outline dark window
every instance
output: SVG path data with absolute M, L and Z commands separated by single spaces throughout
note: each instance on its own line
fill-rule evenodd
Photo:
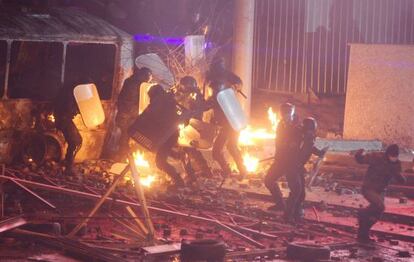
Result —
M 74 81 L 79 82 L 79 81 L 93 83 L 96 85 L 101 99 L 106 100 L 111 98 L 112 92 L 114 69 L 116 49 L 114 45 L 106 44 L 96 44 L 70 43 L 67 47 L 65 75 L 65 83 L 69 83 Z
M 61 85 L 61 76 L 63 49 L 62 43 L 44 42 L 14 41 L 11 48 L 11 60 L 9 78 L 9 86 L 8 90 L 10 98 L 29 98 L 37 100 L 52 100 L 56 94 Z
M 7 60 L 6 62 L 7 56 L 7 42 L 5 41 L 0 41 L 0 98 L 3 96 L 5 79 L 6 67 L 6 66 Z

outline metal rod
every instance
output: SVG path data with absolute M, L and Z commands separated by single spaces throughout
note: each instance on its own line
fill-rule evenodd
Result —
M 146 237 L 146 235 L 144 235 L 140 232 L 131 224 L 126 221 L 122 221 L 121 219 L 111 216 L 109 217 L 111 217 L 117 222 L 121 225 L 123 226 L 138 236 L 142 239 L 145 239 Z
M 235 235 L 249 243 L 257 247 L 264 249 L 265 247 L 264 245 L 243 234 L 236 230 L 224 224 L 218 220 L 213 217 L 209 215 L 206 215 L 209 217 L 213 220 L 221 227 L 225 230 Z
M 146 227 L 145 226 L 137 216 L 134 212 L 130 206 L 126 206 L 126 209 L 128 212 L 132 217 L 138 226 L 142 231 L 146 236 L 148 233 L 148 231 Z
M 31 190 L 17 181 L 13 178 L 10 178 L 11 181 L 23 189 L 27 192 L 29 193 L 36 198 L 50 207 L 54 209 L 56 209 L 56 206 L 55 206 L 37 194 L 35 193 Z
M 49 185 L 21 179 L 15 179 L 27 185 L 53 191 L 64 194 L 74 195 L 90 199 L 101 199 L 103 196 L 99 195 L 84 192 L 65 188 L 61 187 L 57 187 Z M 216 226 L 217 221 L 207 218 L 182 212 L 169 210 L 151 206 L 148 206 L 148 209 L 152 211 L 170 215 L 182 217 L 186 219 L 191 219 L 200 221 L 215 224 Z M 261 232 L 251 229 L 226 223 L 221 223 L 236 229 L 254 234 L 258 234 L 264 237 L 268 237 L 272 239 L 278 238 L 272 235 Z M 140 207 L 139 203 L 122 200 L 112 198 L 107 196 L 106 200 L 115 202 L 115 203 L 127 205 L 131 206 Z M 10 179 L 10 177 L 0 176 L 0 179 Z
M 19 216 L 18 217 L 14 217 L 10 218 L 0 221 L 0 233 L 3 232 L 5 232 L 15 228 L 19 227 L 28 223 L 27 220 Z
M 122 179 L 129 170 L 129 166 L 126 166 L 119 176 L 118 175 L 112 184 L 105 193 L 96 204 L 87 217 L 72 230 L 68 235 L 68 237 L 73 237 L 78 233 L 81 228 L 87 224 L 91 217 L 95 214 L 105 201 L 108 197 L 111 194 Z

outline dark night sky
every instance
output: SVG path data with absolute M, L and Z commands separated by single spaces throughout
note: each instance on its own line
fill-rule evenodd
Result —
M 232 27 L 232 12 L 233 0 L 0 0 L 4 5 L 25 6 L 38 10 L 47 10 L 48 7 L 60 6 L 80 8 L 87 12 L 102 18 L 108 21 L 133 35 L 138 34 L 149 34 L 158 36 L 173 37 L 182 36 L 189 34 L 200 33 L 200 29 L 206 26 L 211 30 L 209 36 L 211 40 L 219 43 L 227 40 L 231 37 Z

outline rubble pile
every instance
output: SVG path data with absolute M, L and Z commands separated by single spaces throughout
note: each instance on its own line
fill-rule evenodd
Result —
M 68 256 L 81 260 L 123 261 L 159 259 L 163 261 L 177 257 L 183 252 L 182 246 L 189 241 L 216 241 L 215 245 L 224 245 L 227 261 L 264 261 L 274 258 L 292 258 L 301 259 L 300 254 L 320 254 L 322 259 L 326 259 L 326 254 L 333 260 L 366 258 L 370 256 L 389 257 L 397 261 L 411 255 L 414 240 L 412 218 L 414 214 L 398 212 L 394 208 L 412 208 L 413 201 L 406 198 L 384 215 L 383 221 L 374 228 L 380 245 L 373 251 L 354 242 L 356 208 L 365 203 L 357 196 L 358 190 L 340 186 L 335 182 L 325 182 L 323 187 L 314 187 L 308 193 L 304 220 L 300 224 L 292 225 L 284 223 L 281 213 L 267 211 L 270 198 L 261 182 L 261 175 L 252 175 L 242 181 L 228 177 L 220 189 L 221 179 L 218 175 L 211 178 L 199 178 L 192 187 L 176 188 L 168 187 L 163 178 L 159 177 L 156 183 L 145 189 L 148 207 L 155 230 L 154 242 L 147 238 L 143 215 L 131 181 L 125 179 L 116 187 L 96 213 L 91 217 L 87 217 L 90 211 L 115 180 L 118 175 L 111 173 L 112 162 L 101 160 L 76 165 L 77 175 L 72 177 L 64 176 L 57 164 L 49 163 L 41 166 L 17 167 L 2 167 L 2 220 L 0 224 L 1 258 L 22 257 L 38 258 Z M 90 221 L 73 236 L 69 236 L 73 229 L 86 217 Z M 6 250 L 12 245 L 22 251 L 18 254 Z

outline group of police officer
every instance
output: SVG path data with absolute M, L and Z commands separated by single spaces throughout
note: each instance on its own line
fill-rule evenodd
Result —
M 212 97 L 206 100 L 199 87 L 195 78 L 191 76 L 184 76 L 180 81 L 176 88 L 169 90 L 164 89 L 161 85 L 155 85 L 150 88 L 148 92 L 150 100 L 148 106 L 142 114 L 148 114 L 153 111 L 158 107 L 163 107 L 164 114 L 156 116 L 158 121 L 164 119 L 167 121 L 174 116 L 169 117 L 164 113 L 171 113 L 176 112 L 176 107 L 185 112 L 195 112 L 191 117 L 202 121 L 203 112 L 209 109 L 213 109 L 213 114 L 212 121 L 218 128 L 218 133 L 214 141 L 213 148 L 213 157 L 221 167 L 223 176 L 231 175 L 232 171 L 224 155 L 225 147 L 235 161 L 241 177 L 244 177 L 247 173 L 243 163 L 241 153 L 237 145 L 238 138 L 238 134 L 230 125 L 219 105 L 216 98 L 217 94 L 222 86 L 238 88 L 241 84 L 240 78 L 230 71 L 226 69 L 225 63 L 223 58 L 217 56 L 212 62 L 206 75 L 206 83 L 213 91 Z M 137 70 L 132 76 L 125 80 L 124 84 L 118 99 L 118 111 L 116 119 L 116 123 L 121 130 L 120 149 L 117 153 L 123 160 L 129 149 L 128 146 L 129 128 L 132 122 L 138 117 L 137 104 L 139 104 L 139 86 L 144 82 L 150 82 L 152 77 L 152 73 L 150 69 L 144 67 Z M 173 166 L 168 161 L 169 157 L 176 157 L 176 152 L 174 149 L 177 145 L 179 134 L 179 130 L 175 130 L 157 150 L 156 155 L 156 164 L 158 168 L 166 173 L 171 179 L 174 185 L 181 186 L 185 184 L 184 180 Z M 190 184 L 196 180 L 196 176 L 194 168 L 194 162 L 198 166 L 199 172 L 208 177 L 212 175 L 211 170 L 208 165 L 201 152 L 196 147 L 180 147 L 181 157 Z
M 285 103 L 280 106 L 279 112 L 281 120 L 278 125 L 275 143 L 276 150 L 273 162 L 264 180 L 265 185 L 272 195 L 275 205 L 268 209 L 275 211 L 283 211 L 285 221 L 289 223 L 297 223 L 302 219 L 304 212 L 303 205 L 305 198 L 305 166 L 312 154 L 322 157 L 326 152 L 315 147 L 315 141 L 317 125 L 315 118 L 307 117 L 301 123 L 295 111 L 295 106 L 289 103 Z M 200 90 L 195 79 L 190 76 L 186 76 L 181 79 L 174 93 L 167 91 L 160 85 L 153 85 L 148 92 L 150 102 L 145 110 L 149 111 L 162 107 L 166 113 L 157 120 L 167 119 L 175 114 L 177 105 L 184 111 L 195 112 L 192 117 L 202 121 L 202 112 L 207 109 L 213 108 L 213 123 L 218 126 L 219 131 L 214 141 L 212 152 L 213 158 L 221 166 L 223 178 L 228 176 L 233 172 L 224 156 L 224 149 L 226 148 L 236 164 L 239 171 L 239 178 L 243 178 L 247 174 L 238 145 L 238 132 L 232 128 L 217 100 L 217 95 L 223 86 L 239 89 L 242 83 L 239 77 L 227 69 L 223 58 L 219 57 L 213 60 L 205 77 L 206 83 L 213 91 L 212 97 L 206 100 Z M 391 179 L 395 178 L 401 182 L 405 180 L 401 175 L 401 164 L 398 159 L 399 149 L 397 145 L 390 145 L 385 152 L 366 154 L 361 150 L 355 154 L 355 158 L 358 163 L 369 165 L 362 187 L 362 193 L 369 203 L 368 207 L 360 210 L 358 217 L 359 222 L 358 239 L 362 241 L 372 241 L 369 237 L 369 230 L 381 216 L 384 211 L 384 197 L 385 191 Z M 125 159 L 129 149 L 128 141 L 130 136 L 129 129 L 132 122 L 138 117 L 139 89 L 142 83 L 151 81 L 152 73 L 150 69 L 144 67 L 137 69 L 132 76 L 125 80 L 118 99 L 116 123 L 121 131 L 119 142 L 118 158 Z M 55 109 L 56 127 L 61 130 L 68 144 L 65 160 L 66 174 L 72 174 L 72 167 L 74 158 L 82 143 L 82 138 L 72 120 L 78 111 L 71 91 L 77 82 L 75 80 L 70 87 L 63 88 L 56 101 Z M 168 175 L 175 186 L 180 187 L 186 183 L 168 159 L 171 155 L 175 158 L 179 132 L 178 128 L 166 139 L 156 152 L 156 166 Z M 180 154 L 188 177 L 187 183 L 191 184 L 197 177 L 192 163 L 196 162 L 205 176 L 212 176 L 209 166 L 200 151 L 191 147 L 183 147 Z M 290 192 L 285 202 L 278 184 L 278 180 L 285 175 Z

